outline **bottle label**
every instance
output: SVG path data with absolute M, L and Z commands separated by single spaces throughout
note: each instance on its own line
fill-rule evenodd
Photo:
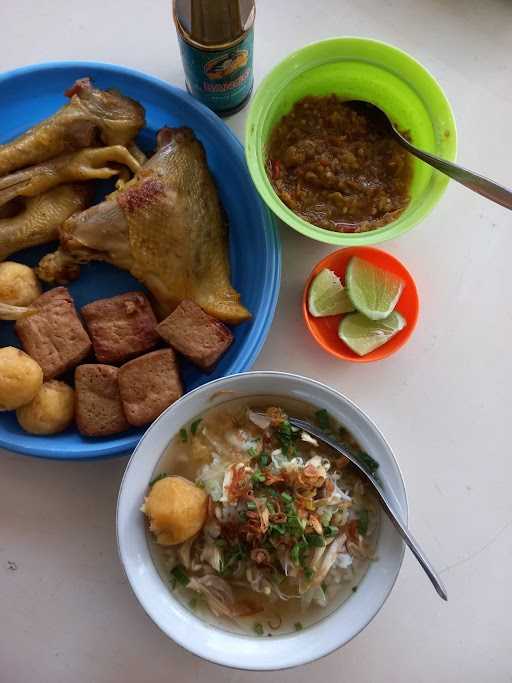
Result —
M 178 36 L 187 85 L 192 95 L 214 111 L 221 112 L 236 108 L 250 93 L 253 83 L 253 29 L 251 28 L 247 33 L 242 41 L 230 48 L 220 51 L 204 51 L 187 43 L 178 32 Z

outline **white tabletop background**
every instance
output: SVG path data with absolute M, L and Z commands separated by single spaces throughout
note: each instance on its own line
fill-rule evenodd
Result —
M 423 683 L 512 682 L 512 455 L 507 430 L 511 424 L 512 329 L 510 264 L 512 239 L 512 214 L 453 183 L 439 205 L 423 223 L 398 241 L 382 245 L 405 262 L 416 278 L 421 298 L 421 321 L 409 344 L 393 358 L 366 367 L 338 362 L 317 347 L 304 328 L 299 304 L 304 281 L 315 263 L 332 250 L 281 226 L 283 249 L 282 289 L 275 321 L 255 368 L 298 372 L 329 383 L 357 402 L 380 426 L 397 454 L 408 488 L 411 526 L 446 581 L 450 602 L 443 604 L 408 553 L 398 582 L 386 605 L 367 629 L 342 650 L 300 669 L 268 675 L 229 670 L 201 661 L 169 641 L 142 611 L 131 593 L 117 558 L 114 525 L 116 497 L 126 458 L 86 463 L 51 462 L 0 452 L 0 683 L 193 683 L 228 683 L 329 681 Z M 511 184 L 512 120 L 512 3 L 506 0 L 258 0 L 255 64 L 256 83 L 288 53 L 307 43 L 335 35 L 370 36 L 390 42 L 410 52 L 435 74 L 451 100 L 459 127 L 459 161 L 505 184 Z M 183 76 L 168 0 L 0 0 L 0 70 L 48 60 L 86 59 L 125 64 L 182 86 Z M 243 136 L 245 110 L 227 121 L 237 135 Z

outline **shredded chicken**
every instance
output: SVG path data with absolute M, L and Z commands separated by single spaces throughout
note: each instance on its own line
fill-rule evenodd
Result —
M 209 493 L 206 521 L 198 536 L 179 547 L 173 566 L 179 563 L 189 579 L 187 588 L 204 596 L 213 614 L 233 618 L 251 615 L 286 600 L 296 600 L 303 610 L 313 604 L 323 608 L 339 589 L 340 583 L 352 581 L 359 576 L 358 569 L 371 558 L 372 542 L 368 539 L 377 527 L 375 508 L 367 496 L 368 490 L 352 467 L 339 469 L 334 458 L 329 458 L 324 448 L 298 430 L 293 430 L 282 409 L 267 410 L 265 415 L 249 410 L 243 415 L 212 423 L 203 418 L 201 431 L 194 437 L 210 447 L 208 462 L 202 455 L 196 482 Z M 197 447 L 192 443 L 192 453 Z
M 321 562 L 312 580 L 312 585 L 320 585 L 324 580 L 327 574 L 336 560 L 337 555 L 344 548 L 346 537 L 344 534 L 340 534 L 330 545 L 322 558 Z

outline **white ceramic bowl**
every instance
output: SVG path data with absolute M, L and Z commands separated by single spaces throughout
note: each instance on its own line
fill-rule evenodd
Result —
M 267 395 L 292 397 L 325 409 L 352 432 L 362 447 L 380 462 L 379 475 L 387 492 L 395 502 L 395 507 L 407 522 L 407 503 L 403 479 L 391 449 L 378 429 L 362 410 L 343 395 L 316 381 L 293 374 L 263 371 L 238 374 L 210 382 L 189 393 L 164 412 L 147 431 L 131 457 L 122 480 L 117 507 L 117 530 L 119 554 L 133 591 L 145 611 L 164 633 L 186 649 L 212 662 L 240 669 L 271 670 L 287 668 L 311 662 L 342 646 L 361 631 L 377 613 L 390 593 L 400 569 L 405 545 L 387 518 L 383 515 L 377 550 L 378 560 L 371 564 L 357 591 L 335 611 L 318 623 L 294 634 L 262 639 L 256 636 L 233 634 L 204 622 L 174 598 L 169 588 L 162 580 L 151 558 L 140 508 L 154 469 L 169 441 L 181 427 L 206 410 L 234 398 L 233 392 L 240 396 Z

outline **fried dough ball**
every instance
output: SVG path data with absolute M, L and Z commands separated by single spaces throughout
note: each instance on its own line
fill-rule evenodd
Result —
M 44 383 L 31 402 L 19 408 L 16 413 L 19 424 L 25 431 L 32 434 L 45 435 L 54 434 L 64 431 L 72 422 L 74 414 L 74 390 L 63 382 L 55 379 Z
M 0 263 L 0 302 L 16 306 L 29 306 L 41 293 L 41 288 L 38 280 L 33 270 L 24 264 L 8 261 Z
M 183 477 L 175 476 L 171 476 L 158 480 L 152 487 L 149 494 L 145 500 L 144 511 L 150 522 L 150 530 L 155 534 L 157 542 L 161 545 L 174 545 L 184 542 L 199 532 L 206 520 L 208 496 L 205 491 Z
M 38 363 L 27 354 L 19 349 L 11 346 L 0 348 L 0 410 L 14 410 L 30 402 L 41 388 L 43 381 L 43 372 Z

